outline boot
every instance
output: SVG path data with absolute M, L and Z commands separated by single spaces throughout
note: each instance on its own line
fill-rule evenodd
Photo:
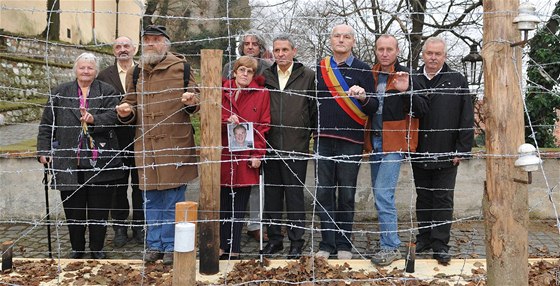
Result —
M 126 244 L 128 240 L 127 231 L 127 227 L 123 226 L 114 226 L 114 230 L 115 234 L 113 239 L 113 243 L 114 247 L 118 248 L 122 247 Z
M 132 227 L 133 233 L 132 239 L 135 243 L 143 245 L 144 244 L 145 234 L 143 227 L 139 226 L 134 226 L 136 227 Z

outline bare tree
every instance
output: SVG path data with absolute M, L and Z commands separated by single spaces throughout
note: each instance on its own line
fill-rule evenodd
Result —
M 445 35 L 446 39 L 451 43 L 450 47 L 460 49 L 461 52 L 472 43 L 480 44 L 482 17 L 481 10 L 482 0 L 451 0 L 447 1 L 435 0 L 332 0 L 309 2 L 301 4 L 296 1 L 285 1 L 275 5 L 267 5 L 265 0 L 261 0 L 258 5 L 261 9 L 254 11 L 252 24 L 265 31 L 281 31 L 291 33 L 296 37 L 300 39 L 316 40 L 321 42 L 301 41 L 309 46 L 300 46 L 300 51 L 318 50 L 317 56 L 322 57 L 329 50 L 322 48 L 330 30 L 335 23 L 347 23 L 355 28 L 357 35 L 358 43 L 354 50 L 354 54 L 364 61 L 373 63 L 375 59 L 373 47 L 377 37 L 382 34 L 394 34 L 399 40 L 403 51 L 410 66 L 417 68 L 422 44 L 424 40 L 431 36 Z M 319 27 L 323 30 L 314 30 Z

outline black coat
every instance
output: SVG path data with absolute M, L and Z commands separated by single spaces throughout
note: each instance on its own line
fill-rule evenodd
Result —
M 312 133 L 314 132 L 317 124 L 317 103 L 315 99 L 315 72 L 299 63 L 294 61 L 292 72 L 283 91 L 280 90 L 276 63 L 262 73 L 266 77 L 265 86 L 270 91 L 270 102 L 271 128 L 267 134 L 267 140 L 271 147 L 277 152 L 288 151 L 288 152 L 309 153 L 309 145 Z M 303 155 L 297 153 L 293 155 Z
M 81 129 L 78 90 L 77 80 L 59 85 L 54 88 L 44 109 L 39 129 L 37 140 L 38 155 L 52 156 L 52 167 L 54 171 L 53 189 L 64 190 L 74 190 L 79 187 L 78 180 L 78 162 L 77 155 L 78 139 Z M 118 103 L 118 95 L 112 86 L 98 80 L 94 80 L 91 85 L 88 97 L 88 111 L 94 116 L 94 125 L 89 125 L 88 132 L 95 138 L 103 138 L 107 140 L 104 149 L 119 149 L 118 142 L 113 129 L 117 122 L 115 107 Z M 108 182 L 121 178 L 125 173 L 121 170 L 116 169 L 110 170 L 79 169 L 84 173 L 84 179 L 92 183 Z M 115 162 L 119 162 L 121 158 L 115 158 Z
M 466 157 L 470 155 L 474 139 L 474 115 L 472 99 L 465 76 L 449 68 L 445 63 L 440 73 L 429 81 L 423 73 L 424 65 L 412 76 L 413 86 L 413 92 L 422 93 L 427 96 L 429 103 L 429 112 L 420 119 L 419 143 L 413 166 L 428 169 L 453 167 L 452 158 L 457 157 Z
M 118 125 L 115 129 L 119 143 L 120 150 L 125 150 L 122 155 L 125 165 L 130 167 L 134 166 L 134 145 L 135 131 L 136 125 Z M 117 92 L 117 94 L 122 95 L 118 98 L 119 102 L 123 97 L 126 92 L 123 88 L 119 75 L 117 66 L 116 64 L 106 68 L 100 72 L 97 78 L 102 81 L 107 83 L 113 86 Z M 132 66 L 129 71 L 133 70 L 134 66 Z

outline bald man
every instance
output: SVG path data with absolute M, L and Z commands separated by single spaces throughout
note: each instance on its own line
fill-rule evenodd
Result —
M 317 68 L 318 131 L 314 134 L 315 144 L 314 148 L 318 158 L 316 162 L 317 184 L 317 208 L 321 223 L 322 240 L 319 245 L 319 250 L 315 255 L 327 258 L 332 254 L 336 254 L 339 259 L 352 259 L 352 228 L 354 216 L 354 207 L 357 179 L 364 142 L 364 126 L 367 118 L 376 112 L 378 105 L 378 100 L 374 95 L 373 76 L 370 66 L 354 57 L 352 51 L 356 41 L 354 29 L 347 25 L 338 25 L 333 28 L 330 37 L 332 55 L 322 59 Z

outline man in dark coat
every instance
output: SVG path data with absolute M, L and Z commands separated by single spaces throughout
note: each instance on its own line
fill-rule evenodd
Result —
M 267 227 L 269 242 L 263 250 L 263 254 L 271 255 L 283 249 L 283 236 L 280 225 L 285 200 L 288 222 L 287 233 L 291 244 L 288 257 L 297 260 L 301 255 L 304 241 L 303 237 L 305 224 L 305 212 L 303 187 L 305 182 L 311 134 L 316 126 L 317 108 L 315 97 L 315 73 L 294 59 L 297 51 L 292 40 L 287 36 L 279 36 L 273 40 L 273 52 L 276 63 L 264 71 L 265 85 L 270 90 L 271 128 L 267 135 L 267 139 L 271 151 L 267 153 L 265 164 L 265 196 L 264 205 L 265 209 L 264 220 L 272 222 Z
M 144 235 L 143 228 L 144 220 L 143 201 L 142 194 L 138 186 L 138 173 L 135 167 L 133 151 L 134 151 L 133 145 L 135 130 L 135 125 L 120 126 L 116 129 L 119 146 L 123 152 L 122 156 L 124 164 L 128 167 L 126 176 L 119 182 L 116 190 L 113 195 L 111 215 L 115 223 L 113 227 L 115 234 L 113 240 L 113 245 L 118 248 L 124 246 L 128 241 L 126 221 L 129 215 L 129 204 L 127 193 L 130 178 L 130 183 L 132 190 L 132 222 L 133 240 L 139 244 L 144 244 Z M 112 85 L 122 97 L 125 93 L 125 86 L 126 74 L 128 70 L 132 70 L 134 63 L 133 59 L 136 49 L 131 39 L 125 36 L 116 39 L 113 45 L 113 50 L 116 60 L 115 64 L 106 68 L 99 73 L 98 79 Z
M 417 195 L 416 209 L 419 231 L 416 240 L 416 252 L 422 252 L 432 249 L 434 259 L 443 264 L 448 264 L 451 258 L 449 251 L 450 230 L 452 221 L 454 190 L 458 166 L 462 158 L 469 156 L 473 144 L 474 132 L 474 115 L 472 102 L 467 82 L 463 75 L 453 70 L 445 63 L 447 50 L 445 40 L 433 36 L 425 41 L 422 51 L 424 64 L 413 77 L 413 91 L 427 94 L 429 102 L 429 112 L 420 120 L 419 139 L 416 156 L 413 162 L 413 169 Z

